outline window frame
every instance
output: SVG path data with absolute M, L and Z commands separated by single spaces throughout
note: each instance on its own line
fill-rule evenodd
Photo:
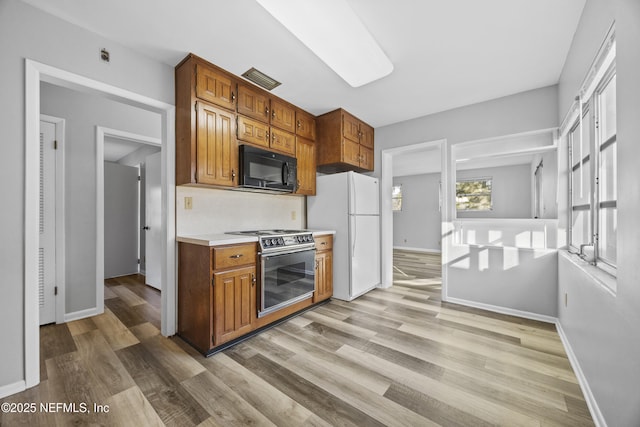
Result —
M 616 155 L 614 159 L 614 176 L 617 175 L 618 168 L 617 155 L 617 125 L 615 133 L 603 142 L 601 121 L 603 114 L 601 103 L 601 97 L 604 90 L 616 76 L 616 65 L 615 58 L 602 75 L 590 96 L 579 106 L 580 112 L 572 124 L 567 136 L 568 158 L 568 243 L 570 249 L 584 257 L 583 247 L 593 247 L 593 259 L 589 260 L 592 264 L 613 276 L 617 275 L 617 259 L 612 261 L 602 257 L 600 245 L 601 231 L 601 217 L 603 209 L 616 208 L 615 216 L 617 216 L 617 188 L 615 192 L 615 200 L 602 201 L 601 187 L 603 171 L 602 158 L 602 151 L 611 145 L 616 144 Z M 587 203 L 574 204 L 574 192 L 576 188 L 574 181 L 574 173 L 577 169 L 585 167 L 585 162 L 589 162 L 588 169 L 584 173 L 589 185 Z M 585 243 L 578 246 L 574 243 L 576 232 L 573 223 L 573 213 L 580 210 L 588 210 L 588 229 Z M 588 117 L 588 153 L 578 160 L 574 160 L 576 153 L 574 139 L 575 134 L 585 122 Z

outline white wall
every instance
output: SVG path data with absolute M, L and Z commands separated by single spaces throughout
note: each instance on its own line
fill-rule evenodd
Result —
M 618 199 L 618 249 L 617 293 L 613 295 L 606 291 L 592 273 L 593 269 L 563 254 L 559 258 L 559 317 L 562 328 L 585 376 L 606 424 L 611 427 L 640 426 L 640 394 L 637 389 L 640 382 L 640 342 L 638 328 L 640 324 L 640 231 L 637 218 L 640 211 L 640 169 L 638 165 L 640 146 L 637 142 L 640 134 L 640 86 L 637 81 L 640 74 L 640 51 L 637 44 L 640 39 L 640 3 L 636 0 L 587 0 L 585 8 L 560 79 L 559 118 L 564 118 L 611 24 L 616 22 L 617 56 Z M 568 223 L 566 189 L 559 198 L 559 218 L 564 229 Z M 566 188 L 566 167 L 561 188 Z M 565 292 L 568 296 L 568 305 L 564 305 Z M 565 151 L 561 146 L 560 153 Z
M 544 316 L 553 315 L 557 310 L 557 278 L 553 251 L 541 253 L 524 248 L 496 247 L 481 251 L 469 245 L 459 248 L 452 242 L 454 225 L 445 223 L 444 228 L 447 235 L 443 239 L 443 256 L 444 272 L 447 281 L 445 298 L 456 298 L 462 301 L 480 302 L 490 306 Z M 558 126 L 557 87 L 551 86 L 423 117 L 376 129 L 376 173 L 379 177 L 381 168 L 380 151 L 391 148 L 445 139 L 450 149 L 457 144 L 471 141 L 488 140 L 503 136 L 538 132 L 542 129 L 551 129 Z M 534 219 L 517 224 L 521 232 L 528 232 L 537 226 Z M 536 277 L 539 268 L 544 269 L 541 278 L 544 282 L 544 289 L 540 289 L 532 279 Z M 465 268 L 458 257 L 465 257 L 476 269 Z M 451 194 L 455 194 L 452 178 L 443 178 L 449 180 Z M 496 219 L 497 232 L 501 230 L 501 223 Z M 521 285 L 513 286 L 514 280 L 521 281 Z M 519 265 L 513 266 L 514 259 L 518 259 Z M 510 254 L 513 250 L 517 251 L 515 257 Z M 510 267 L 505 269 L 505 259 Z
M 0 247 L 0 269 L 3 275 L 2 297 L 0 301 L 0 324 L 13 326 L 0 329 L 0 340 L 3 344 L 3 350 L 0 356 L 0 387 L 16 388 L 24 378 L 24 260 L 25 136 L 25 84 L 25 57 L 141 94 L 170 104 L 174 103 L 174 86 L 173 67 L 159 63 L 95 34 L 60 20 L 16 0 L 0 0 L 0 94 L 0 124 L 3 134 L 3 142 L 0 146 L 0 176 L 5 184 L 0 190 L 0 199 L 7 208 L 0 211 L 0 233 L 3 243 Z M 104 47 L 110 48 L 112 61 L 107 65 L 99 60 L 99 50 Z
M 477 169 L 468 169 L 455 171 L 457 180 L 480 178 L 492 178 L 492 209 L 488 211 L 457 211 L 456 218 L 531 218 L 532 195 L 531 188 L 532 176 L 530 170 L 530 165 L 526 164 Z
M 86 236 L 96 236 L 96 182 L 95 178 L 96 160 L 96 125 L 103 126 L 142 135 L 159 138 L 161 130 L 161 120 L 160 115 L 94 95 L 86 94 L 46 83 L 41 83 L 41 113 L 66 118 L 65 160 L 66 168 L 65 172 L 66 252 L 66 312 L 71 313 L 95 307 L 96 248 L 95 239 Z
M 138 195 L 138 168 L 105 161 L 104 168 L 104 272 L 105 278 L 116 277 L 131 274 L 138 273 L 138 222 L 139 218 Z
M 397 177 L 393 181 L 393 185 L 402 185 L 403 198 L 402 205 L 402 211 L 393 212 L 393 243 L 394 247 L 421 249 L 431 251 L 441 251 L 441 216 L 439 208 L 439 189 L 440 173 L 435 174 L 425 174 Z
M 230 231 L 280 228 L 291 229 L 300 229 L 306 227 L 305 197 L 301 196 L 257 193 L 185 186 L 177 186 L 176 191 L 176 219 L 177 235 L 181 236 L 216 233 L 222 233 Z M 184 197 L 192 197 L 192 210 L 185 210 Z

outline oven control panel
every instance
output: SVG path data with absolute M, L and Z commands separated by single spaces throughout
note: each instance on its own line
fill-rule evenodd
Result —
M 263 249 L 279 248 L 290 247 L 292 248 L 296 246 L 304 245 L 308 245 L 314 242 L 313 235 L 310 233 L 305 233 L 301 234 L 290 235 L 276 236 L 264 236 L 260 238 L 260 243 Z

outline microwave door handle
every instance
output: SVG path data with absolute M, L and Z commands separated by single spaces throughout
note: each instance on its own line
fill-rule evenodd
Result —
M 283 166 L 282 167 L 282 184 L 286 185 L 288 183 L 289 171 L 289 167 L 288 162 L 284 162 Z

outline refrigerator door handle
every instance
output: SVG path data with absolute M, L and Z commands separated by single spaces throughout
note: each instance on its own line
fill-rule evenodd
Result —
M 351 258 L 355 257 L 356 253 L 356 244 L 357 238 L 356 240 L 357 234 L 357 223 L 356 218 L 354 215 L 350 215 L 350 218 L 352 222 L 352 226 L 351 228 L 353 232 L 352 233 L 352 247 Z

